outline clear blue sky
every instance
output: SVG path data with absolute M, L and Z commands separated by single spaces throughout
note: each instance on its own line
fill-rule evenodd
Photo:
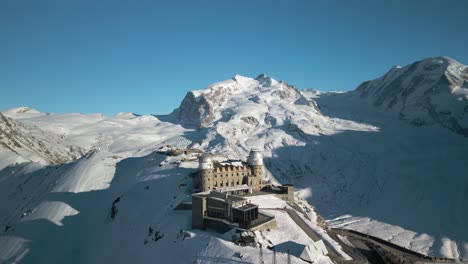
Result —
M 294 1 L 164 1 L 75 1 L 67 0 L 47 1 L 0 0 L 0 109 L 22 106 L 29 106 L 44 112 L 73 112 L 114 114 L 121 111 L 145 114 L 164 114 L 176 109 L 188 90 L 201 89 L 214 82 L 230 78 L 237 74 L 253 77 L 263 73 L 301 88 L 315 88 L 323 90 L 352 90 L 363 81 L 383 75 L 392 65 L 403 65 L 428 57 L 446 55 L 468 65 L 468 1 Z

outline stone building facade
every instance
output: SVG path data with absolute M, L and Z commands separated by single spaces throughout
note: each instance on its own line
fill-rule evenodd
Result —
M 263 157 L 260 150 L 252 149 L 246 162 L 242 161 L 235 161 L 229 160 L 220 162 L 215 160 L 213 156 L 208 154 L 201 156 L 199 162 L 199 170 L 197 183 L 201 191 L 207 191 L 216 190 L 220 191 L 232 189 L 241 186 L 248 186 L 251 191 L 259 191 L 263 186 L 263 181 L 264 177 L 263 170 Z

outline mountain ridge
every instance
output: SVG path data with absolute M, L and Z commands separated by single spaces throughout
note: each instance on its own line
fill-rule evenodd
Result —
M 434 57 L 415 62 L 403 67 L 395 66 L 381 77 L 364 82 L 353 91 L 354 96 L 361 98 L 378 108 L 394 112 L 401 119 L 418 126 L 426 126 L 434 124 L 439 124 L 464 137 L 468 137 L 468 67 L 448 57 Z

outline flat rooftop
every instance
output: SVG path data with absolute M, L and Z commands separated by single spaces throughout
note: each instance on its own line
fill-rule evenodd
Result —
M 249 204 L 244 204 L 244 205 L 240 207 L 236 207 L 235 209 L 243 211 L 246 211 L 254 208 L 258 208 L 258 205 L 253 204 L 251 203 L 247 203 Z
M 206 197 L 206 198 L 218 200 L 223 201 L 234 201 L 232 202 L 241 201 L 246 201 L 247 199 L 243 197 L 235 195 L 231 195 L 217 191 L 205 191 L 207 192 L 203 192 L 192 194 L 192 196 L 201 197 Z
M 249 164 L 245 162 L 240 160 L 225 160 L 223 161 L 214 161 L 213 166 L 214 164 L 214 168 L 229 167 L 243 167 L 248 165 Z
M 218 188 L 215 190 L 221 192 L 238 191 L 245 190 L 249 190 L 251 189 L 248 185 L 244 184 L 243 185 L 228 187 Z

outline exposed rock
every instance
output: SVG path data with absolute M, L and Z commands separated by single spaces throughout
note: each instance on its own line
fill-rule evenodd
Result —
M 200 95 L 197 99 L 192 92 L 188 92 L 181 104 L 179 108 L 179 119 L 188 125 L 200 127 L 205 127 L 209 125 L 213 121 L 214 117 L 213 108 L 209 101 L 205 97 L 204 95 Z
M 299 90 L 297 90 L 294 86 L 290 85 L 285 82 L 282 81 L 281 84 L 282 88 L 281 90 L 277 90 L 273 92 L 272 91 L 272 95 L 278 97 L 282 99 L 287 99 L 296 100 L 302 97 L 302 96 Z
M 251 116 L 246 116 L 248 117 L 241 117 L 241 120 L 251 125 L 254 125 L 255 126 L 259 124 L 259 122 L 256 118 Z
M 308 99 L 303 96 L 302 96 L 294 102 L 294 104 L 299 105 L 306 105 L 314 108 L 317 112 L 321 113 L 320 109 L 317 103 L 313 100 Z

